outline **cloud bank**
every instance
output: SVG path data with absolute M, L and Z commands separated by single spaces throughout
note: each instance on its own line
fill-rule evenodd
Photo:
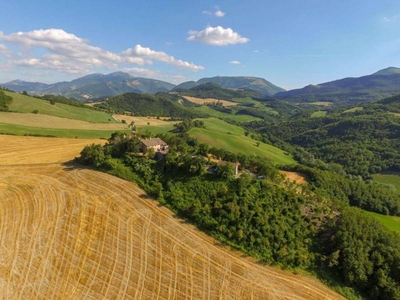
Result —
M 0 41 L 4 43 L 19 46 L 20 50 L 18 53 L 12 53 L 10 49 L 4 44 L 0 44 L 0 53 L 12 57 L 9 59 L 10 65 L 47 70 L 51 70 L 64 73 L 77 74 L 86 74 L 91 72 L 96 68 L 104 68 L 113 70 L 131 67 L 133 65 L 151 65 L 155 61 L 171 65 L 180 69 L 190 70 L 194 72 L 205 69 L 202 66 L 175 58 L 162 51 L 156 51 L 138 44 L 135 46 L 119 53 L 114 53 L 89 44 L 87 40 L 78 37 L 61 29 L 42 29 L 26 32 L 18 32 L 7 35 L 0 31 Z M 150 73 L 155 71 L 149 70 Z

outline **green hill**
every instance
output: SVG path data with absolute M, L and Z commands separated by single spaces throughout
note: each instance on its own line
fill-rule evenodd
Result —
M 267 158 L 278 164 L 291 164 L 295 162 L 293 158 L 280 149 L 271 145 L 266 144 L 253 139 L 249 136 L 245 136 L 245 130 L 239 126 L 233 125 L 215 118 L 211 118 L 207 119 L 203 119 L 206 128 L 192 128 L 189 132 L 190 135 L 196 138 L 201 142 L 205 143 L 217 148 L 222 148 L 236 154 L 241 153 L 248 155 L 256 155 Z
M 9 106 L 9 110 L 15 112 L 27 113 L 31 113 L 35 111 L 40 114 L 50 115 L 64 118 L 73 119 L 96 123 L 115 123 L 116 121 L 108 114 L 104 112 L 92 109 L 93 108 L 87 107 L 88 108 L 74 106 L 62 103 L 55 103 L 53 106 L 49 101 L 42 99 L 11 92 L 6 91 L 3 93 L 14 98 Z
M 212 98 L 226 100 L 231 100 L 235 98 L 247 98 L 245 97 L 254 98 L 261 98 L 265 97 L 261 94 L 252 90 L 247 89 L 235 90 L 223 88 L 217 84 L 213 83 L 204 83 L 206 84 L 201 84 L 191 88 L 187 90 L 177 89 L 176 90 L 180 95 L 196 97 L 201 98 Z
M 286 91 L 281 88 L 262 78 L 246 76 L 216 76 L 218 77 L 207 78 L 203 78 L 195 82 L 191 81 L 189 82 L 185 82 L 175 87 L 174 90 L 193 88 L 195 86 L 204 84 L 208 83 L 212 83 L 217 84 L 223 88 L 236 89 L 250 89 L 264 95 L 270 96 L 275 94 L 279 92 Z
M 131 93 L 128 93 L 113 97 L 105 101 L 100 104 L 96 104 L 95 106 L 110 111 L 122 114 L 128 112 L 136 116 L 166 116 L 180 118 L 191 118 L 205 116 L 203 114 L 196 112 L 178 102 L 179 98 L 178 96 L 160 93 L 155 95 Z

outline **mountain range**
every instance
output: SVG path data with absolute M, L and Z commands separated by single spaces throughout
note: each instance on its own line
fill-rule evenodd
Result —
M 400 68 L 390 67 L 373 74 L 356 78 L 345 78 L 330 82 L 307 86 L 303 88 L 287 91 L 262 78 L 246 76 L 220 76 L 208 78 L 203 78 L 197 81 L 190 81 L 175 85 L 164 81 L 147 78 L 135 77 L 123 72 L 117 72 L 106 75 L 96 73 L 72 80 L 50 84 L 17 80 L 2 84 L 0 86 L 19 92 L 25 91 L 34 95 L 55 94 L 80 100 L 105 98 L 131 92 L 143 94 L 152 94 L 171 91 L 180 92 L 209 83 L 217 84 L 223 88 L 228 89 L 253 90 L 262 95 L 281 99 L 293 103 L 332 102 L 333 105 L 343 105 L 357 103 L 377 101 L 400 93 Z
M 400 93 L 400 68 L 390 67 L 369 75 L 356 78 L 346 78 L 316 85 L 309 85 L 301 89 L 296 89 L 276 94 L 273 96 L 294 103 L 330 102 L 335 105 L 342 105 L 377 101 Z
M 48 84 L 36 82 L 29 82 L 17 80 L 2 84 L 0 86 L 19 92 L 27 91 L 30 94 L 36 95 L 55 94 L 80 100 L 95 99 L 119 95 L 125 93 L 132 92 L 142 94 L 154 94 L 160 92 L 167 92 L 174 89 L 184 89 L 197 86 L 206 83 L 215 83 L 224 88 L 247 89 L 252 89 L 264 95 L 270 96 L 278 92 L 286 90 L 276 86 L 262 78 L 252 77 L 223 77 L 203 78 L 196 82 L 189 82 L 183 83 L 177 86 L 167 82 L 148 78 L 134 77 L 126 73 L 120 72 L 116 72 L 107 75 L 99 74 L 93 74 L 78 78 L 69 82 L 65 81 L 52 84 Z
M 26 91 L 31 94 L 37 94 L 41 95 L 46 94 L 55 94 L 80 100 L 102 98 L 102 97 L 113 96 L 129 92 L 142 93 L 148 93 L 167 92 L 172 89 L 175 85 L 163 81 L 146 78 L 134 77 L 126 73 L 120 72 L 117 72 L 106 75 L 100 74 L 92 74 L 67 82 L 68 81 L 52 84 L 48 84 L 33 82 L 28 82 L 16 80 L 0 85 L 6 88 L 19 92 Z

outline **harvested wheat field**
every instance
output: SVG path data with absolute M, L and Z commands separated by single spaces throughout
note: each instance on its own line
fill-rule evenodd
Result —
M 166 121 L 167 117 L 161 117 L 158 119 L 155 117 L 144 117 L 130 116 L 118 114 L 114 114 L 113 117 L 117 119 L 118 121 L 125 120 L 128 124 L 132 122 L 134 122 L 136 126 L 148 125 L 149 122 L 151 124 L 149 125 L 160 126 L 164 126 L 176 123 L 177 122 L 172 122 Z
M 52 157 L 56 163 L 50 163 L 51 159 L 41 157 L 49 155 L 40 150 L 35 152 L 36 147 L 32 147 L 31 156 L 46 164 L 19 165 L 17 158 L 15 165 L 3 160 L 4 152 L 13 151 L 16 158 L 22 157 L 14 147 L 10 149 L 6 142 L 0 153 L 0 299 L 343 299 L 313 279 L 258 265 L 236 253 L 220 247 L 213 240 L 173 215 L 169 210 L 160 206 L 134 184 L 103 173 L 73 165 L 60 165 L 57 157 Z M 26 144 L 35 143 L 30 138 L 20 137 Z
M 188 96 L 184 96 L 183 98 L 193 103 L 199 104 L 203 104 L 214 103 L 218 102 L 222 104 L 222 106 L 226 106 L 225 107 L 237 105 L 238 103 L 226 100 L 223 100 L 211 98 L 199 98 Z
M 2 146 L 0 150 L 0 165 L 36 164 L 63 162 L 69 161 L 75 158 L 85 146 L 93 143 L 98 144 L 103 144 L 107 141 L 98 139 L 78 139 L 56 138 L 30 137 L 26 137 L 6 135 L 0 135 L 0 143 Z

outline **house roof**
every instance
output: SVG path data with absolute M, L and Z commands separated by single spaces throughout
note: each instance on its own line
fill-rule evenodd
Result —
M 167 145 L 164 141 L 159 138 L 154 138 L 152 139 L 141 139 L 140 141 L 145 145 L 148 147 L 156 146 L 158 145 L 165 146 Z

